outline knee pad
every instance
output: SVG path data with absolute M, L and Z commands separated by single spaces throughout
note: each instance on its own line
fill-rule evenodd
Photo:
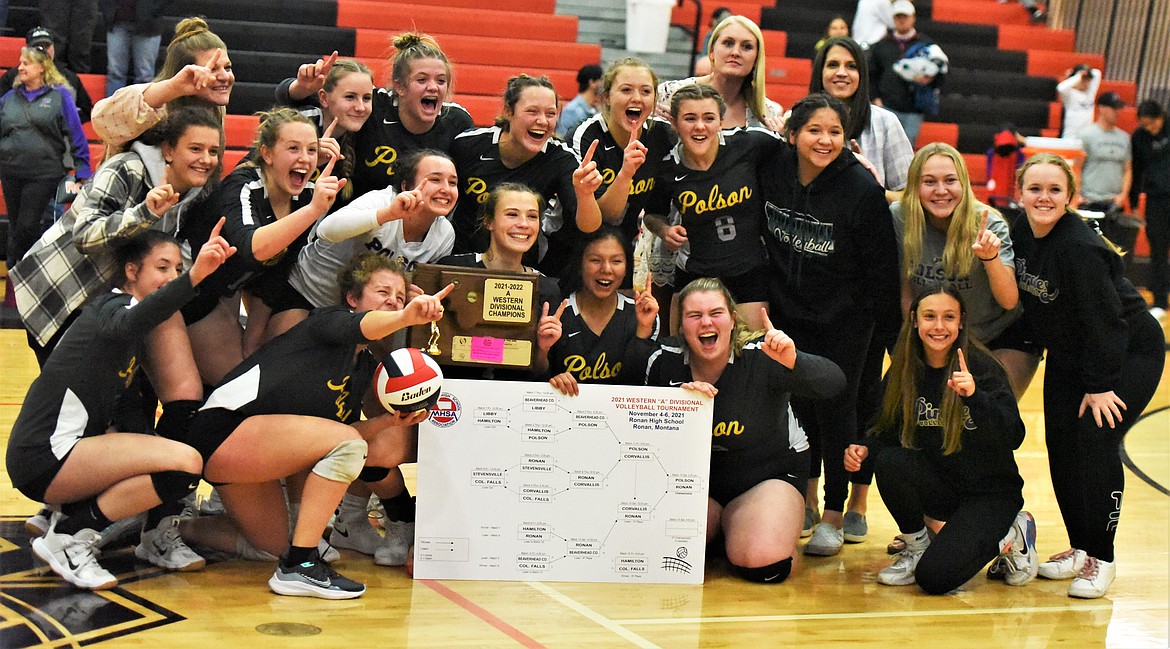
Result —
M 741 577 L 749 581 L 760 583 L 776 584 L 784 582 L 791 572 L 792 562 L 791 557 L 766 566 L 753 568 L 749 568 L 732 564 L 735 572 Z
M 350 483 L 358 477 L 364 466 L 368 448 L 366 442 L 361 439 L 349 439 L 341 442 L 313 466 L 312 472 L 325 479 L 338 482 Z
M 180 400 L 164 404 L 162 413 L 155 426 L 155 431 L 159 436 L 176 441 L 185 441 L 188 437 L 188 430 L 197 410 L 201 407 L 201 402 L 192 400 Z
M 200 478 L 198 475 L 180 471 L 164 471 L 150 474 L 151 480 L 157 495 L 163 504 L 171 503 L 178 501 L 196 489 Z
M 358 476 L 358 479 L 367 483 L 375 483 L 380 482 L 389 476 L 391 469 L 383 467 L 375 467 L 365 466 Z

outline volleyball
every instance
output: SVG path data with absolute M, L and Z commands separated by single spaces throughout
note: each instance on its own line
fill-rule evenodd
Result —
M 434 360 L 417 348 L 405 348 L 392 351 L 378 366 L 375 377 L 375 384 L 378 397 L 382 404 L 388 411 L 407 413 L 432 408 L 440 397 L 443 377 L 441 370 Z

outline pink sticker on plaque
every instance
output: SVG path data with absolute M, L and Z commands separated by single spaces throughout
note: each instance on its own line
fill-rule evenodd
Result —
M 476 336 L 471 338 L 471 347 L 470 356 L 471 360 L 475 361 L 495 363 L 502 363 L 504 358 L 504 339 L 489 337 L 482 337 Z

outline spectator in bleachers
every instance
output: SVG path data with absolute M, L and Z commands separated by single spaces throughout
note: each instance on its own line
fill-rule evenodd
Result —
M 474 125 L 469 113 L 460 105 L 450 101 L 452 70 L 450 62 L 436 40 L 427 34 L 408 32 L 394 37 L 395 53 L 391 60 L 391 85 L 375 91 L 370 115 L 354 138 L 353 196 L 396 185 L 397 162 L 418 149 L 433 149 L 449 153 L 456 136 Z M 277 103 L 297 106 L 319 102 L 317 95 L 328 69 L 318 69 L 315 83 L 295 78 L 285 80 L 277 89 Z
M 1102 79 L 1102 72 L 1082 63 L 1070 70 L 1066 78 L 1057 85 L 1057 91 L 1064 108 L 1061 138 L 1074 138 L 1079 136 L 1079 132 L 1093 122 L 1093 111 L 1095 99 Z
M 182 20 L 177 25 L 161 70 L 152 83 L 127 86 L 94 105 L 93 126 L 107 147 L 106 157 L 119 152 L 127 143 L 158 123 L 166 116 L 168 108 L 192 105 L 213 109 L 223 119 L 235 79 L 227 49 L 222 39 L 211 31 L 204 19 L 195 17 Z
M 1133 158 L 1133 180 L 1130 191 L 1130 204 L 1136 206 L 1142 193 L 1146 193 L 1146 207 L 1145 214 L 1147 238 L 1150 246 L 1151 262 L 1149 288 L 1153 295 L 1153 307 L 1150 312 L 1161 321 L 1165 316 L 1170 288 L 1170 263 L 1166 257 L 1170 252 L 1170 130 L 1167 126 L 1165 109 L 1154 100 L 1144 100 L 1138 106 L 1139 127 L 1131 138 Z
M 579 69 L 576 77 L 579 94 L 563 108 L 557 123 L 556 134 L 563 139 L 568 139 L 575 130 L 578 125 L 597 113 L 601 105 L 601 95 L 603 71 L 600 65 L 594 64 L 589 64 Z
M 1081 196 L 1084 202 L 1080 206 L 1085 209 L 1107 212 L 1117 209 L 1127 209 L 1129 205 L 1129 196 L 1132 177 L 1132 161 L 1130 135 L 1117 126 L 1118 110 L 1124 107 L 1124 102 L 1116 92 L 1105 92 L 1096 99 L 1097 120 L 1082 130 L 1080 136 L 1085 155 L 1082 173 Z
M 836 37 L 848 37 L 850 34 L 849 25 L 842 16 L 836 16 L 830 21 L 822 38 L 814 45 L 814 54 L 820 51 L 825 44 L 827 40 Z
M 888 32 L 894 28 L 894 16 L 892 12 L 892 0 L 859 0 L 852 25 L 852 35 L 863 48 L 868 48 L 885 38 Z
M 1027 10 L 1030 18 L 1033 23 L 1044 23 L 1047 19 L 1047 2 L 1035 0 L 1018 0 L 1021 6 Z M 1001 3 L 1005 3 L 1010 0 L 997 0 Z
M 888 202 L 897 200 L 905 187 L 907 169 L 914 154 L 912 145 L 896 116 L 890 110 L 870 103 L 871 96 L 869 74 L 865 53 L 858 42 L 847 36 L 828 38 L 814 60 L 809 89 L 810 93 L 823 91 L 845 103 L 850 109 L 846 132 L 846 140 L 856 140 L 861 152 L 873 163 L 880 181 L 885 189 Z
M 930 38 L 915 29 L 916 11 L 911 0 L 896 0 L 892 6 L 895 28 L 887 37 L 870 47 L 870 70 L 876 93 L 874 103 L 890 110 L 898 117 L 910 142 L 915 145 L 923 119 L 938 112 L 939 90 L 945 78 L 947 67 L 946 56 Z
M 44 27 L 38 26 L 29 31 L 26 37 L 26 46 L 38 48 L 47 53 L 57 70 L 65 79 L 69 88 L 73 91 L 75 104 L 82 123 L 89 122 L 93 105 L 92 100 L 78 76 L 61 62 L 56 60 L 52 33 Z M 13 87 L 17 79 L 18 69 L 14 67 L 7 70 L 0 78 L 0 88 L 4 91 Z
M 78 73 L 91 73 L 91 53 L 94 31 L 99 21 L 100 13 L 97 0 L 39 0 L 42 24 L 52 33 L 58 44 L 63 57 L 70 67 Z
M 711 63 L 709 57 L 710 40 L 709 35 L 724 19 L 733 15 L 732 11 L 726 7 L 717 7 L 712 13 L 708 28 L 708 38 L 704 38 L 702 48 L 695 63 L 695 67 L 693 71 L 694 76 L 703 76 L 711 73 Z
M 15 266 L 43 233 L 42 214 L 55 196 L 58 185 L 66 175 L 73 175 L 72 191 L 91 177 L 88 145 L 67 82 L 59 73 L 47 53 L 41 48 L 26 46 L 21 51 L 16 85 L 0 94 L 0 178 L 9 218 L 9 232 L 6 258 L 9 267 Z M 65 160 L 70 160 L 70 168 L 66 168 Z
M 149 83 L 155 76 L 161 36 L 158 19 L 167 4 L 167 0 L 102 0 L 106 31 L 107 55 L 106 97 L 129 83 Z

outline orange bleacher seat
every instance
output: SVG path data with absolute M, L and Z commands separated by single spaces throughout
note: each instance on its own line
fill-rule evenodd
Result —
M 802 85 L 807 88 L 811 78 L 812 61 L 808 59 L 789 58 L 780 56 L 767 56 L 765 74 L 766 83 L 780 83 L 790 85 Z
M 2 187 L 0 187 L 0 214 L 7 216 L 8 212 L 4 199 L 2 191 Z
M 106 76 L 94 74 L 79 74 L 78 76 L 94 104 L 105 97 Z
M 89 145 L 90 165 L 92 171 L 96 173 L 97 168 L 100 166 L 103 160 L 105 147 L 104 144 L 92 142 Z
M 522 29 L 525 36 L 534 40 L 576 42 L 578 19 L 573 16 L 476 9 L 466 9 L 454 12 L 437 12 L 429 5 L 378 2 L 370 0 L 338 0 L 337 26 L 344 27 L 398 31 L 419 31 L 432 34 L 455 34 L 509 38 Z
M 700 32 L 705 34 L 705 30 L 711 21 L 711 17 L 715 9 L 721 6 L 727 8 L 735 15 L 742 15 L 750 19 L 758 25 L 760 21 L 762 6 L 773 6 L 773 3 L 765 0 L 748 0 L 736 2 L 704 3 L 702 15 L 699 22 L 700 26 Z M 695 24 L 696 6 L 691 3 L 686 3 L 681 7 L 676 4 L 672 11 L 671 24 L 681 26 L 689 30 L 693 28 Z
M 540 14 L 553 14 L 555 9 L 556 0 L 498 0 L 492 4 L 491 8 L 500 10 Z M 432 9 L 445 9 L 449 8 L 462 9 L 483 9 L 488 5 L 482 0 L 434 0 L 428 3 Z M 381 4 L 386 5 L 397 4 L 399 0 L 364 0 L 373 4 Z
M 226 177 L 244 157 L 247 153 L 247 150 L 234 149 L 230 149 L 223 152 L 222 158 L 223 172 L 223 176 Z
M 1130 81 L 1110 80 L 1106 79 L 1101 82 L 1099 89 L 1099 93 L 1110 92 L 1116 92 L 1128 106 L 1135 106 L 1137 102 L 1137 88 L 1136 83 Z
M 87 140 L 90 142 L 100 142 L 101 140 L 100 136 L 96 132 L 92 125 L 92 122 L 87 122 L 82 124 Z
M 1002 24 L 998 25 L 998 48 L 1002 50 L 1011 50 L 1026 51 L 1038 44 L 1043 44 L 1045 50 L 1071 52 L 1075 51 L 1075 31 L 1051 29 L 1043 26 L 1035 25 Z
M 1047 127 L 1060 130 L 1062 124 L 1063 104 L 1059 101 L 1054 101 L 1049 103 L 1049 113 Z
M 932 4 L 932 17 L 933 21 L 991 25 L 1030 25 L 1029 13 L 1016 3 L 1001 4 L 993 0 L 935 0 Z
M 468 111 L 476 126 L 489 126 L 493 124 L 496 116 L 501 113 L 503 109 L 501 96 L 457 95 L 454 100 Z
M 798 101 L 808 95 L 808 85 L 796 85 L 784 83 L 767 83 L 766 94 L 767 98 L 780 104 L 785 111 L 789 109 Z
M 1096 69 L 1104 70 L 1105 66 L 1104 55 L 1078 52 L 1063 52 L 1031 49 L 1027 51 L 1027 74 L 1031 76 L 1042 77 L 1046 76 L 1062 80 L 1066 78 L 1066 73 L 1078 64 L 1085 63 Z
M 919 132 L 915 145 L 915 149 L 920 148 L 932 142 L 942 142 L 957 148 L 959 128 L 957 124 L 949 123 L 924 122 Z
M 777 56 L 782 56 L 785 54 L 787 45 L 787 33 L 783 31 L 773 30 L 761 30 L 764 37 L 765 51 L 765 55 L 770 59 Z
M 1118 119 L 1117 126 L 1128 133 L 1132 134 L 1138 126 L 1137 109 L 1133 105 L 1128 105 L 1118 111 Z
M 20 50 L 25 44 L 25 39 L 18 37 L 0 37 L 0 67 L 7 68 L 18 67 L 20 58 Z
M 571 70 L 574 74 L 581 66 L 601 61 L 601 49 L 599 45 L 570 42 L 553 42 L 531 38 L 495 38 L 431 32 L 456 67 L 466 64 L 505 66 L 520 70 L 535 63 L 541 68 Z M 385 65 L 392 50 L 392 38 L 398 32 L 368 29 L 356 29 L 355 55 L 364 59 L 368 65 L 373 61 L 382 61 L 376 67 L 370 66 L 379 81 L 385 81 L 389 72 Z M 456 85 L 461 75 L 456 68 Z
M 228 148 L 245 149 L 250 148 L 256 137 L 259 125 L 259 117 L 252 115 L 237 115 L 227 114 L 224 121 L 225 143 Z
M 455 91 L 462 95 L 486 95 L 498 98 L 502 96 L 508 79 L 522 72 L 534 76 L 547 75 L 555 88 L 559 97 L 564 101 L 570 100 L 577 95 L 576 71 L 558 70 L 550 70 L 538 68 L 519 68 L 465 64 L 460 64 L 456 69 L 457 77 L 454 84 Z
M 971 153 L 962 154 L 965 163 L 968 169 L 970 180 L 973 185 L 986 185 L 987 179 L 987 158 L 985 154 Z

